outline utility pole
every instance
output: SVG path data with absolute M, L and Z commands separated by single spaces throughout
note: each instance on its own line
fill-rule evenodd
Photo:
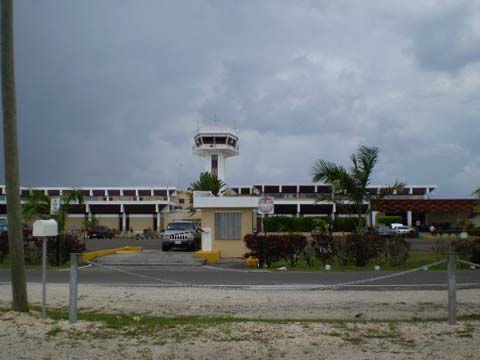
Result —
M 13 5 L 12 0 L 1 0 L 1 83 L 3 110 L 3 124 L 5 171 L 7 198 L 8 228 L 9 250 L 11 261 L 11 277 L 13 301 L 12 306 L 15 311 L 25 312 L 29 311 L 28 304 L 26 282 L 23 237 L 21 214 L 19 179 L 18 142 L 17 135 L 16 100 L 14 58 L 13 11 Z

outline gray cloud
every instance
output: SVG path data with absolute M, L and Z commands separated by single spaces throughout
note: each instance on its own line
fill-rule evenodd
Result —
M 468 196 L 480 182 L 480 169 L 478 111 L 480 107 L 480 65 L 478 60 L 479 6 L 473 1 L 392 2 L 308 1 L 287 2 L 269 1 L 87 1 L 16 1 L 16 60 L 22 183 L 26 185 L 189 185 L 203 169 L 203 163 L 191 154 L 192 137 L 198 122 L 207 123 L 217 116 L 224 125 L 236 124 L 240 129 L 241 156 L 227 160 L 227 184 L 309 182 L 312 162 L 320 157 L 348 165 L 348 155 L 362 144 L 378 145 L 383 156 L 373 179 L 377 183 L 388 183 L 398 178 L 412 184 L 438 184 L 438 196 Z

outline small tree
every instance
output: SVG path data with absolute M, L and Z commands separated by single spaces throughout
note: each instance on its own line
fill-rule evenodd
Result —
M 352 202 L 357 221 L 356 228 L 362 227 L 362 217 L 365 202 L 370 203 L 400 188 L 402 188 L 406 185 L 397 181 L 392 185 L 382 189 L 381 194 L 374 195 L 369 193 L 367 187 L 370 183 L 370 179 L 374 168 L 378 162 L 379 154 L 379 149 L 376 147 L 361 146 L 357 152 L 350 155 L 352 165 L 349 171 L 342 166 L 325 160 L 317 160 L 313 167 L 313 181 L 318 182 L 322 181 L 332 186 L 333 190 L 333 197 L 334 201 L 340 200 L 342 205 L 344 200 Z M 369 207 L 367 214 L 371 211 L 371 205 Z
M 191 189 L 194 191 L 211 191 L 214 196 L 218 196 L 222 193 L 225 186 L 224 182 L 208 172 L 204 172 L 200 174 L 200 175 L 198 180 L 191 184 Z

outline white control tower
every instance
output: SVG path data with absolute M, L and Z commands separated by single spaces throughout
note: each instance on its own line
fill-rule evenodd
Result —
M 206 159 L 206 171 L 223 181 L 225 180 L 225 159 L 239 154 L 238 138 L 231 129 L 216 127 L 205 127 L 199 130 L 194 138 L 193 153 Z

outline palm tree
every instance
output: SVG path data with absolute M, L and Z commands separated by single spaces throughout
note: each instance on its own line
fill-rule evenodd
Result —
M 17 124 L 14 57 L 13 4 L 12 0 L 2 0 L 1 5 L 1 81 L 3 112 L 3 134 L 5 165 L 5 177 L 7 192 L 7 203 L 9 243 L 11 263 L 12 303 L 14 311 L 26 312 L 29 310 L 26 283 L 24 248 L 21 221 L 21 206 L 20 201 L 18 147 Z
M 369 194 L 367 187 L 370 183 L 370 179 L 374 168 L 378 162 L 379 154 L 379 149 L 376 147 L 361 146 L 356 153 L 350 155 L 352 166 L 349 171 L 342 166 L 325 160 L 317 160 L 313 167 L 313 182 L 324 182 L 332 186 L 334 196 L 342 199 L 346 199 L 352 202 L 357 218 L 357 228 L 362 227 L 362 212 L 365 200 L 369 203 L 368 213 L 371 211 L 371 202 L 392 193 L 397 189 L 402 188 L 406 185 L 397 181 L 393 185 L 383 188 L 380 194 L 375 195 Z
M 84 200 L 84 197 L 82 193 L 79 189 L 74 189 L 69 191 L 62 194 L 60 208 L 58 212 L 55 216 L 56 221 L 57 220 L 59 232 L 62 233 L 64 232 L 67 218 L 71 210 L 73 204 L 83 204 Z
M 217 196 L 222 193 L 225 186 L 224 182 L 208 172 L 204 172 L 200 174 L 199 179 L 195 182 L 191 184 L 191 189 L 194 191 L 211 191 L 214 196 Z
M 43 192 L 37 192 L 33 191 L 29 197 L 27 198 L 22 210 L 24 222 L 28 222 L 37 219 L 50 219 L 50 197 Z

